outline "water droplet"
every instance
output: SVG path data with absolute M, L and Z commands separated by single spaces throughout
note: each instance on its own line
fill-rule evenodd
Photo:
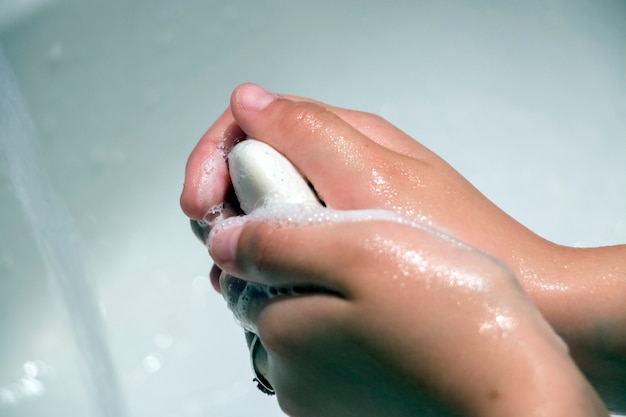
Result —
M 26 396 L 39 396 L 43 394 L 45 390 L 44 386 L 42 382 L 36 379 L 30 379 L 24 378 L 20 381 L 21 385 L 21 389 L 22 393 Z
M 34 362 L 30 361 L 23 363 L 24 378 L 29 379 L 34 379 L 38 377 L 39 371 L 38 367 Z
M 159 371 L 161 367 L 161 361 L 157 355 L 155 354 L 150 354 L 143 358 L 142 365 L 145 372 L 149 374 L 153 374 Z
M 23 365 L 24 378 L 31 379 L 35 379 L 43 377 L 47 373 L 48 367 L 46 363 L 40 360 L 35 360 L 33 361 L 26 361 Z

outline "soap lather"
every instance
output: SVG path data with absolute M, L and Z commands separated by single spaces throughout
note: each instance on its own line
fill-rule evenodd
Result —
M 236 144 L 228 155 L 228 164 L 232 183 L 242 211 L 247 214 L 256 208 L 268 201 L 298 204 L 312 204 L 321 205 L 318 198 L 307 182 L 290 161 L 272 147 L 255 139 L 249 138 Z M 191 220 L 191 227 L 194 234 L 205 245 L 209 232 L 209 224 L 204 220 Z

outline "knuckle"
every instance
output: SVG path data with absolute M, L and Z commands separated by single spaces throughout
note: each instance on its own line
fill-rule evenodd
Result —
M 390 123 L 385 118 L 375 113 L 369 112 L 361 112 L 361 114 L 365 120 L 366 118 L 370 123 L 378 125 L 384 125 Z
M 239 241 L 238 251 L 240 255 L 243 269 L 251 274 L 262 274 L 267 271 L 271 271 L 275 262 L 273 238 L 274 229 L 271 225 L 264 223 L 250 223 L 244 230 Z
M 334 115 L 324 107 L 318 104 L 303 102 L 291 102 L 285 111 L 280 121 L 281 127 L 290 132 L 309 134 L 314 133 L 321 130 L 330 122 L 334 119 Z
M 292 341 L 289 333 L 285 331 L 284 327 L 280 325 L 275 325 L 271 317 L 263 322 L 258 324 L 258 332 L 264 346 L 267 350 L 282 357 L 289 356 L 293 350 L 294 342 Z M 280 321 L 278 324 L 282 324 Z

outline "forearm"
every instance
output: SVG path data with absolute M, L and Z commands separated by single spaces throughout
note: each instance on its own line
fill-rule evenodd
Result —
M 610 410 L 622 412 L 626 411 L 626 343 L 626 245 L 585 249 L 560 247 L 558 251 L 563 262 L 553 264 L 554 275 L 563 288 L 560 292 L 544 288 L 538 289 L 541 293 L 544 314 L 569 345 L 572 356 L 603 398 Z
M 541 238 L 499 210 L 491 210 L 490 217 L 494 222 L 489 226 L 481 216 L 464 228 L 466 241 L 485 250 L 505 262 L 518 278 L 525 289 L 531 296 L 544 317 L 569 346 L 571 355 L 585 375 L 592 383 L 611 410 L 622 412 L 626 411 L 626 344 L 626 245 L 595 248 L 574 248 L 557 245 Z M 494 233 L 486 234 L 482 232 L 487 227 L 498 227 Z M 483 212 L 494 208 L 487 205 Z
M 533 292 L 542 293 L 540 297 L 545 305 L 544 315 L 550 318 L 553 326 L 559 329 L 562 336 L 572 343 L 584 347 L 612 352 L 626 357 L 626 245 L 584 249 L 579 248 L 557 247 L 551 274 L 556 287 L 542 285 Z
M 506 363 L 500 363 L 497 359 L 483 365 L 494 369 L 494 374 L 501 385 L 501 391 L 496 384 L 482 397 L 474 396 L 475 401 L 472 414 L 483 417 L 500 416 L 523 417 L 547 415 L 557 417 L 585 417 L 608 416 L 608 412 L 601 399 L 570 358 L 562 348 L 555 348 L 554 344 L 538 339 L 536 334 L 524 338 L 524 343 L 514 342 L 507 346 L 502 347 L 508 351 L 501 357 L 506 358 Z

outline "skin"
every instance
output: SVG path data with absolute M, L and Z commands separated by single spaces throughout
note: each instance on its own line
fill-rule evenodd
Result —
M 222 220 L 211 214 L 213 207 L 229 204 L 230 181 L 223 155 L 234 141 L 248 135 L 264 141 L 286 156 L 308 179 L 327 206 L 340 210 L 375 208 L 391 210 L 413 221 L 431 225 L 457 239 L 452 241 L 417 227 L 378 221 L 280 228 L 269 222 L 241 221 L 217 230 L 209 238 L 210 253 L 217 266 L 214 275 L 222 269 L 235 276 L 269 285 L 300 282 L 326 286 L 338 294 L 277 298 L 254 316 L 264 348 L 262 370 L 275 388 L 282 408 L 292 416 L 418 415 L 452 406 L 447 412 L 468 415 L 608 415 L 586 376 L 613 410 L 626 411 L 620 382 L 626 379 L 626 245 L 582 250 L 560 246 L 541 238 L 500 210 L 443 160 L 379 116 L 342 109 L 298 97 L 273 95 L 253 84 L 244 84 L 233 91 L 230 106 L 205 134 L 189 157 L 181 206 L 190 219 L 208 219 L 215 227 Z M 446 270 L 480 278 L 481 291 L 471 291 L 449 276 L 436 272 Z M 413 251 L 430 262 L 426 269 L 416 259 L 400 255 Z M 572 357 L 560 345 L 555 331 L 568 343 Z M 494 334 L 479 329 L 498 329 Z M 501 330 L 502 322 L 513 325 Z

